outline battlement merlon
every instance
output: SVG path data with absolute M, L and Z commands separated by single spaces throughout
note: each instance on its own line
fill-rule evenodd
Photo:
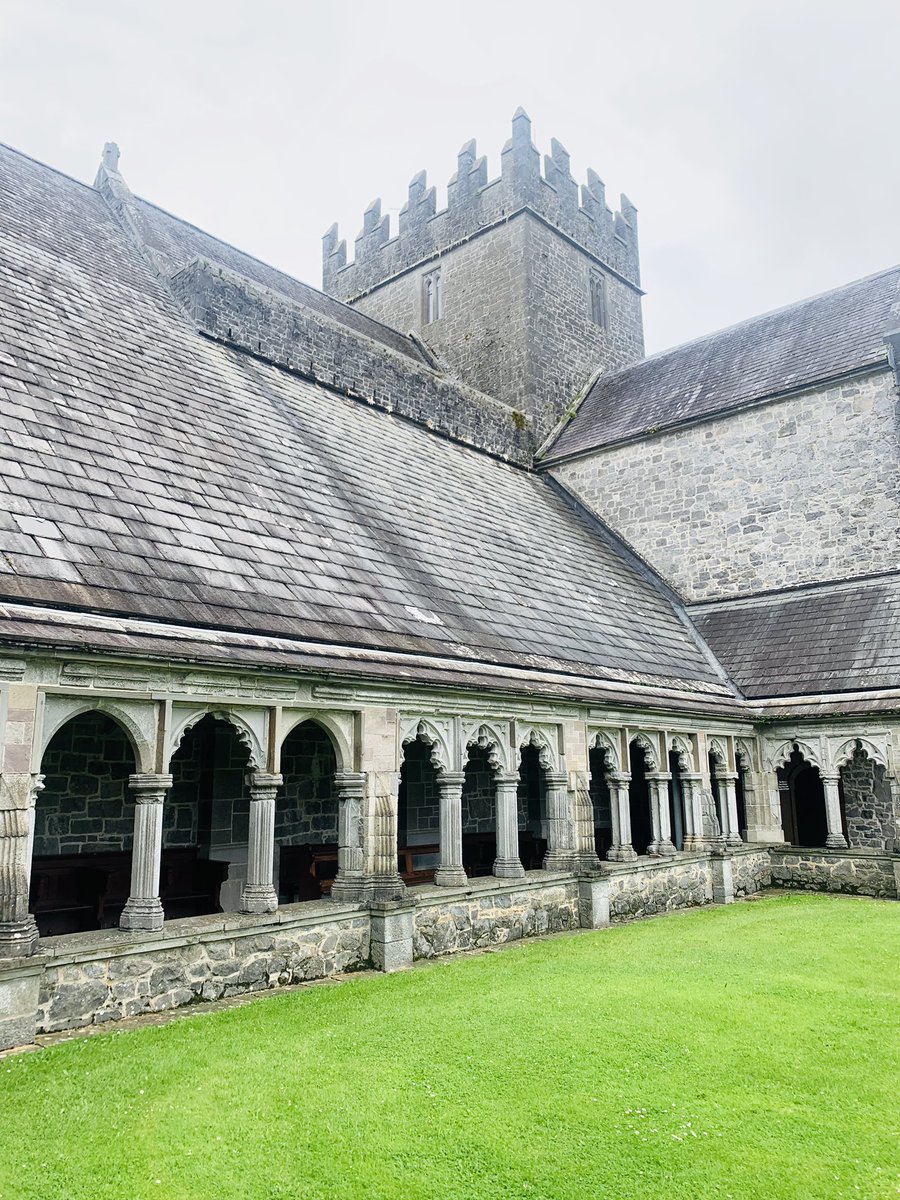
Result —
M 512 120 L 512 135 L 501 152 L 501 176 L 489 181 L 486 158 L 478 156 L 474 139 L 460 149 L 456 171 L 448 182 L 447 207 L 437 212 L 435 188 L 429 188 L 424 170 L 410 181 L 408 198 L 400 213 L 398 231 L 391 237 L 389 217 L 382 214 L 380 200 L 373 201 L 364 215 L 363 228 L 355 242 L 355 257 L 348 264 L 346 242 L 340 239 L 336 224 L 323 237 L 323 291 L 350 303 L 395 277 L 426 263 L 478 234 L 527 210 L 546 222 L 638 291 L 640 286 L 636 208 L 623 194 L 618 213 L 607 207 L 604 182 L 589 168 L 586 184 L 580 186 L 572 176 L 568 151 L 557 139 L 551 139 L 550 153 L 543 159 L 532 141 L 530 117 L 519 107 Z

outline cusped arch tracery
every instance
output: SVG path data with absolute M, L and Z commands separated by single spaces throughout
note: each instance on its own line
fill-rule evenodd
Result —
M 743 739 L 736 739 L 735 744 L 735 749 L 736 765 L 752 771 L 755 763 L 755 749 L 753 744 Z
M 419 739 L 429 747 L 432 765 L 439 771 L 453 771 L 453 761 L 449 746 L 447 737 L 436 724 L 427 718 L 421 718 L 408 726 L 401 739 L 401 743 L 404 747 Z
M 808 742 L 794 738 L 785 741 L 775 750 L 768 757 L 769 770 L 775 771 L 779 768 L 789 765 L 792 755 L 796 750 L 811 765 L 821 770 L 821 763 L 820 756 L 817 752 Z
M 536 726 L 532 726 L 523 731 L 519 739 L 519 750 L 523 749 L 527 746 L 533 746 L 537 750 L 540 764 L 543 769 L 553 772 L 559 770 L 559 761 L 558 750 L 552 743 L 547 733 Z
M 230 725 L 240 743 L 248 751 L 248 766 L 255 771 L 265 768 L 266 754 L 257 735 L 247 722 L 231 709 L 212 706 L 205 706 L 192 711 L 175 724 L 172 731 L 168 756 L 168 765 L 179 748 L 188 732 L 208 715 Z
M 867 757 L 886 769 L 889 765 L 885 751 L 869 738 L 857 735 L 848 739 L 841 744 L 832 756 L 832 765 L 835 772 L 848 763 L 858 751 L 863 751 Z
M 689 739 L 681 735 L 675 734 L 670 738 L 669 750 L 676 755 L 680 772 L 694 773 L 696 769 L 693 745 Z
M 494 772 L 499 773 L 505 773 L 509 771 L 508 735 L 504 736 L 504 731 L 488 722 L 482 722 L 467 735 L 465 740 L 466 748 L 476 746 L 487 753 L 488 762 Z
M 642 751 L 645 762 L 645 769 L 650 772 L 655 772 L 659 770 L 659 752 L 656 740 L 652 735 L 642 732 L 637 732 L 631 738 L 629 743 L 636 746 Z
M 621 752 L 616 737 L 604 730 L 598 730 L 592 736 L 589 743 L 589 749 L 600 751 L 602 755 L 604 765 L 607 770 L 618 773 L 622 771 L 621 758 Z

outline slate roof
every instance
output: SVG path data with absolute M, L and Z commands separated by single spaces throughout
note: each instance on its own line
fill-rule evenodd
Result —
M 836 693 L 900 687 L 900 574 L 871 580 L 829 584 L 743 599 L 689 607 L 689 612 L 700 631 L 743 693 L 750 698 Z
M 190 328 L 165 287 L 96 191 L 4 148 L 0 160 L 0 598 L 312 641 L 656 684 L 663 682 L 729 696 L 716 668 L 665 595 L 592 530 L 544 480 L 199 335 Z M 165 217 L 167 244 L 180 245 L 172 219 Z
M 656 355 L 633 366 L 598 378 L 572 420 L 559 434 L 543 458 L 549 462 L 734 408 L 872 366 L 888 367 L 884 335 L 900 326 L 900 270 L 898 266 Z

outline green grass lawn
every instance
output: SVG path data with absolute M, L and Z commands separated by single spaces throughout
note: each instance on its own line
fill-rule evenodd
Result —
M 500 952 L 436 963 L 404 973 L 299 990 L 226 1011 L 138 1031 L 115 1031 L 0 1061 L 0 1199 L 5 1200 L 232 1200 L 371 1198 L 648 1200 L 681 1198 L 894 1197 L 898 1195 L 900 904 L 831 896 L 793 894 L 515 946 Z

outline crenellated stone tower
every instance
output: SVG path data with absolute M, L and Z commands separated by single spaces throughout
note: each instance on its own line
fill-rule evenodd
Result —
M 447 209 L 437 212 L 435 188 L 428 188 L 424 171 L 414 177 L 393 238 L 379 199 L 368 206 L 352 263 L 334 225 L 323 238 L 323 285 L 325 292 L 398 329 L 417 334 L 463 381 L 532 416 L 538 443 L 551 432 L 595 370 L 620 368 L 644 356 L 635 207 L 623 196 L 617 214 L 607 207 L 603 181 L 591 170 L 581 189 L 572 177 L 568 152 L 555 138 L 543 163 L 532 141 L 530 117 L 520 108 L 512 120 L 512 136 L 502 151 L 501 177 L 489 181 L 486 158 L 477 156 L 474 140 L 463 146 L 448 191 Z

